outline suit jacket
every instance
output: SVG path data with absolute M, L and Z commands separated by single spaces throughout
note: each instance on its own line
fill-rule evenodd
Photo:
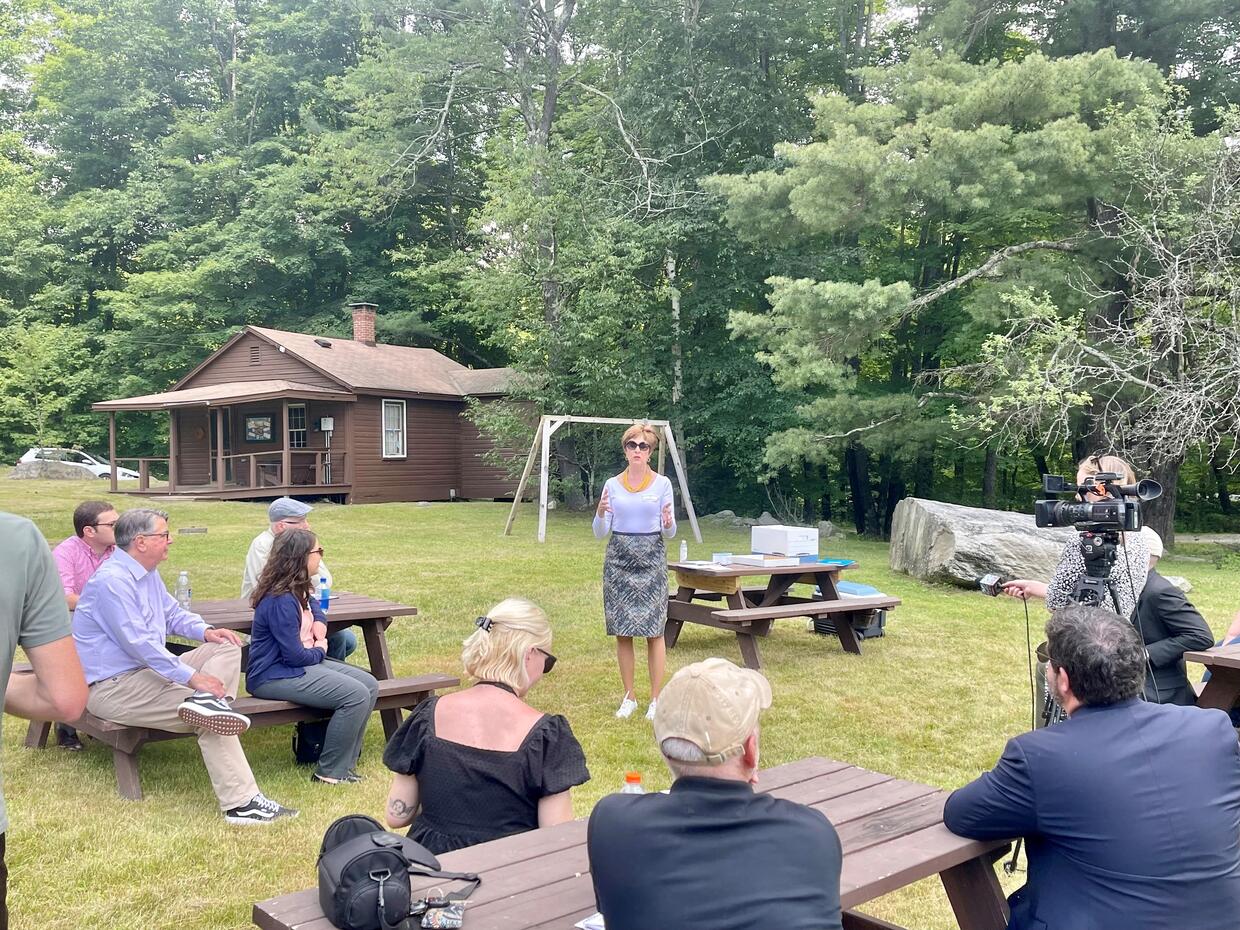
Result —
M 1186 598 L 1182 591 L 1155 571 L 1151 570 L 1139 598 L 1133 620 L 1145 642 L 1151 668 L 1147 675 L 1145 690 L 1146 699 L 1160 703 L 1194 704 L 1195 697 L 1189 685 L 1183 654 L 1187 651 L 1207 649 L 1214 645 L 1213 634 L 1201 615 Z
M 1011 738 L 996 768 L 950 795 L 945 808 L 945 824 L 956 834 L 977 839 L 1027 838 L 1028 882 L 1009 898 L 1011 930 L 1232 930 L 1240 919 L 1240 747 L 1228 716 L 1220 711 L 1132 700 L 1112 705 L 1080 708 L 1067 721 Z

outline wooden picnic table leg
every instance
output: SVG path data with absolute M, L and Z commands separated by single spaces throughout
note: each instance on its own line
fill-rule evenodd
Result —
M 789 574 L 783 575 L 771 575 L 768 584 L 759 601 L 755 606 L 762 607 L 773 606 L 779 603 L 788 592 L 796 581 L 798 576 Z M 750 606 L 743 603 L 741 606 Z
M 47 721 L 31 720 L 29 724 L 25 741 L 26 748 L 45 748 L 52 724 Z
M 369 659 L 371 672 L 377 680 L 385 680 L 394 677 L 390 655 L 386 641 L 385 630 L 391 623 L 391 618 L 379 618 L 362 621 L 361 625 Z M 386 739 L 390 740 L 401 724 L 401 714 L 398 708 L 380 711 Z
M 1197 707 L 1220 709 L 1226 711 L 1230 711 L 1240 696 L 1240 674 L 1233 675 L 1231 669 L 1213 669 L 1210 679 L 1205 685 L 1197 700 Z
M 672 602 L 688 603 L 693 599 L 694 589 L 686 586 L 679 586 L 675 595 L 669 599 L 669 615 L 665 624 L 664 639 L 666 648 L 674 648 L 683 626 L 683 621 L 671 616 Z
M 756 670 L 761 669 L 761 662 L 760 653 L 756 636 L 748 629 L 737 628 L 736 633 L 738 645 L 746 667 Z M 748 606 L 743 593 L 739 590 L 724 597 L 730 609 L 743 609 Z
M 1004 930 L 1008 921 L 1008 908 L 992 864 L 984 857 L 979 857 L 946 870 L 939 874 L 954 912 L 960 930 Z
M 137 748 L 132 752 L 127 752 L 119 748 L 113 748 L 113 755 L 118 791 L 121 797 L 130 800 L 142 800 L 143 796 L 140 780 L 137 758 Z
M 833 621 L 837 635 L 844 651 L 853 654 L 861 654 L 860 642 L 853 627 L 851 613 L 836 614 Z M 827 601 L 839 600 L 840 597 L 834 583 L 834 572 L 818 572 L 813 574 L 820 591 L 822 600 Z

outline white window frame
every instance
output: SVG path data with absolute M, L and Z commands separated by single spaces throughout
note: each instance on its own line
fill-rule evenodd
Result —
M 288 408 L 289 414 L 289 430 L 288 443 L 290 449 L 308 449 L 308 442 L 309 426 L 307 404 L 289 404 Z M 302 415 L 302 427 L 298 428 L 293 426 L 293 410 L 301 409 Z M 294 434 L 301 434 L 302 444 L 298 446 L 294 441 Z
M 381 455 L 383 459 L 407 459 L 407 410 L 406 401 L 395 399 L 382 399 L 381 404 Z M 400 452 L 396 454 L 388 454 L 388 441 L 389 432 L 395 433 L 395 430 L 389 430 L 388 425 L 387 410 L 390 405 L 399 405 L 401 414 L 399 435 L 400 443 Z

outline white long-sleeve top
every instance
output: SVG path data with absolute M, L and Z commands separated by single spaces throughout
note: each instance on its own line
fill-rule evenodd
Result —
M 610 478 L 603 487 L 608 496 L 611 511 L 602 516 L 596 515 L 593 521 L 593 531 L 596 538 L 603 539 L 609 532 L 634 533 L 648 533 L 661 532 L 665 538 L 672 538 L 677 533 L 673 506 L 673 519 L 670 527 L 662 527 L 662 514 L 664 506 L 673 503 L 673 492 L 671 483 L 667 476 L 656 474 L 649 486 L 640 492 L 629 492 L 617 477 Z

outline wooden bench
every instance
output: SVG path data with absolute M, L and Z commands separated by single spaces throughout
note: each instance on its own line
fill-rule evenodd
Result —
M 71 724 L 78 730 L 112 747 L 119 794 L 126 799 L 140 800 L 142 796 L 138 765 L 138 752 L 147 743 L 194 736 L 193 732 L 176 732 L 124 725 L 102 720 L 86 711 L 82 718 Z M 397 711 L 412 708 L 438 690 L 454 687 L 460 683 L 458 678 L 441 674 L 430 674 L 419 676 L 378 680 L 379 693 L 375 711 Z M 253 728 L 327 718 L 330 714 L 320 709 L 284 701 L 245 696 L 233 701 L 233 708 L 249 717 Z M 44 748 L 52 725 L 44 721 L 31 721 L 25 743 L 28 748 Z M 14 672 L 28 671 L 30 666 L 15 667 Z
M 882 595 L 848 596 L 826 601 L 797 598 L 786 598 L 792 602 L 763 607 L 734 608 L 711 611 L 711 618 L 730 628 L 740 627 L 755 635 L 767 635 L 772 621 L 779 619 L 806 617 L 814 619 L 833 616 L 836 620 L 835 629 L 845 650 L 857 654 L 861 652 L 859 641 L 853 628 L 853 620 L 876 610 L 893 609 L 902 603 L 900 598 Z

